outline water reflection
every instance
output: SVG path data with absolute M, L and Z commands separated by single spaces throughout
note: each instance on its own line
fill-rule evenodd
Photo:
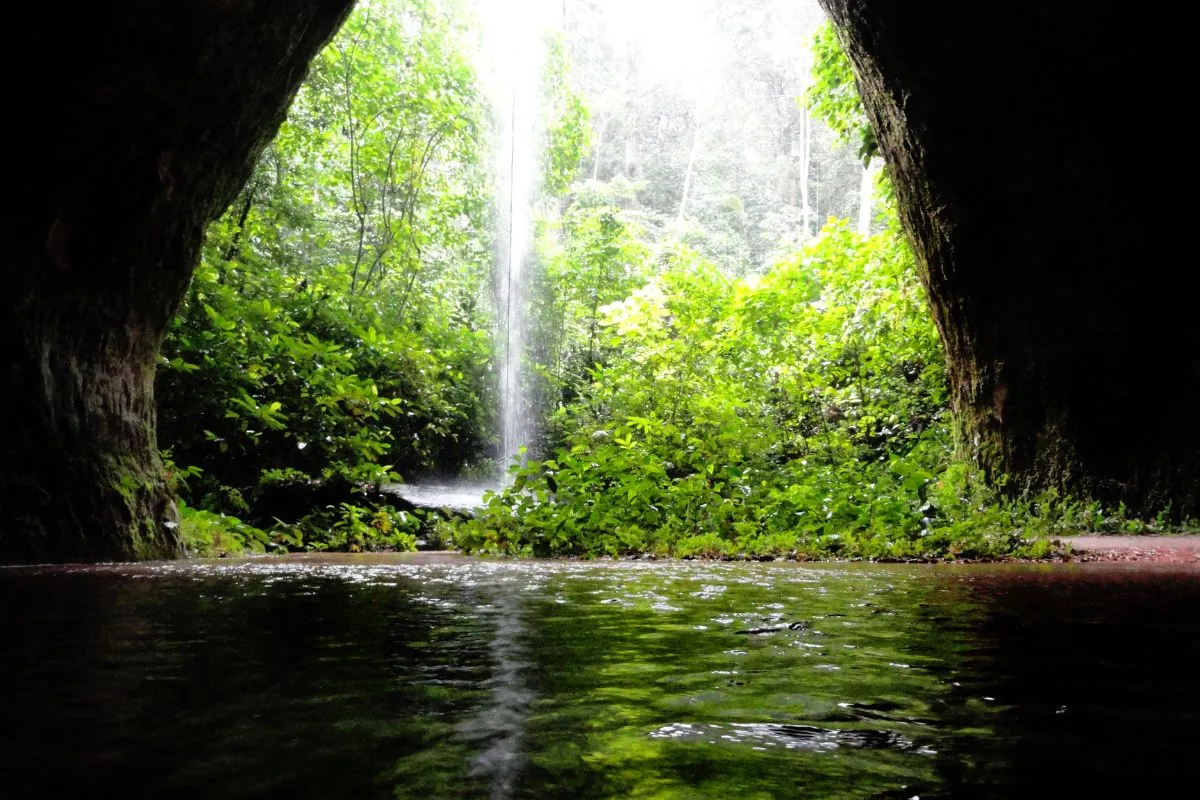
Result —
M 511 797 L 523 760 L 523 734 L 532 695 L 525 683 L 524 674 L 529 667 L 523 647 L 524 625 L 522 620 L 519 587 L 511 577 L 492 589 L 500 594 L 493 603 L 480 609 L 495 621 L 491 639 L 492 675 L 486 681 L 490 698 L 478 711 L 457 727 L 458 733 L 469 742 L 478 744 L 482 751 L 470 760 L 468 775 L 483 779 L 491 788 L 491 798 L 501 800 Z
M 940 765 L 942 783 L 953 797 L 1170 797 L 1191 795 L 1180 789 L 1200 741 L 1200 695 L 1194 682 L 1194 666 L 1200 662 L 1200 571 L 1163 565 L 1110 565 L 1059 569 L 1039 567 L 946 574 L 942 579 L 942 595 L 974 611 L 968 616 L 948 614 L 943 603 L 922 610 L 940 630 L 971 645 L 955 659 L 950 690 L 937 714 L 958 757 Z M 988 737 L 973 736 L 973 727 L 981 717 L 990 720 Z
M 1104 565 L 1068 568 L 516 563 L 446 560 L 442 563 L 332 559 L 65 570 L 0 570 L 0 642 L 11 697 L 0 708 L 0 767 L 11 780 L 4 796 L 270 797 L 569 798 L 887 797 L 1144 796 L 1164 794 L 1190 762 L 1200 705 L 1190 674 L 1200 652 L 1200 572 L 1186 568 L 1152 569 Z

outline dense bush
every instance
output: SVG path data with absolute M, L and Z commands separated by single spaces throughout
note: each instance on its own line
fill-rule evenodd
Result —
M 554 452 L 517 470 L 513 487 L 495 496 L 477 520 L 458 526 L 457 541 L 469 550 L 561 554 L 654 552 L 674 555 L 777 554 L 900 557 L 1009 552 L 1015 542 L 983 532 L 964 541 L 947 534 L 956 519 L 935 478 L 949 458 L 944 371 L 940 348 L 904 242 L 893 232 L 863 238 L 836 221 L 810 246 L 759 278 L 732 280 L 688 250 L 676 247 L 661 275 L 623 300 L 603 307 L 601 324 L 607 357 L 550 420 Z
M 449 342 L 437 342 L 436 331 L 378 330 L 367 325 L 378 317 L 314 282 L 302 289 L 288 277 L 267 271 L 249 273 L 237 289 L 222 282 L 207 264 L 199 272 L 168 340 L 158 380 L 161 435 L 177 464 L 202 465 L 203 474 L 192 482 L 191 497 L 219 505 L 212 492 L 246 492 L 262 483 L 296 478 L 297 473 L 312 479 L 374 484 L 388 479 L 399 469 L 409 473 L 429 468 L 456 469 L 483 450 L 486 434 L 479 365 L 490 358 L 490 343 L 486 334 L 461 330 L 444 332 Z
M 908 559 L 1045 556 L 1053 549 L 1046 535 L 1083 529 L 1131 529 L 1123 514 L 1049 495 L 1025 500 L 1006 499 L 952 454 L 943 355 L 908 249 L 893 222 L 884 232 L 866 238 L 833 220 L 815 242 L 760 277 L 735 280 L 682 247 L 667 253 L 662 273 L 627 298 L 600 308 L 604 361 L 591 366 L 586 380 L 572 388 L 549 421 L 546 457 L 515 465 L 513 486 L 494 494 L 477 518 L 449 526 L 458 544 L 468 551 L 536 555 L 619 555 L 841 557 Z
M 340 34 L 317 59 L 281 130 L 230 210 L 209 228 L 199 269 L 167 337 L 156 386 L 160 440 L 185 480 L 181 488 L 197 524 L 201 511 L 240 516 L 261 527 L 310 515 L 302 539 L 276 537 L 275 545 L 315 547 L 405 546 L 387 508 L 368 502 L 366 487 L 428 471 L 456 473 L 492 458 L 493 412 L 490 259 L 491 180 L 481 130 L 487 110 L 470 63 L 473 39 L 453 0 L 374 0 L 360 5 Z

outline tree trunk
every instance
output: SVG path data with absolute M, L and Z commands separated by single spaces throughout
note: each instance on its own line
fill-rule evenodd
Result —
M 800 112 L 800 193 L 802 216 L 803 241 L 808 241 L 812 236 L 812 208 L 810 204 L 811 144 L 811 117 L 807 107 L 802 104 Z
M 32 127 L 24 149 L 12 163 L 0 221 L 0 382 L 5 398 L 5 435 L 0 442 L 0 562 L 83 561 L 176 556 L 180 551 L 175 507 L 156 447 L 153 378 L 162 337 L 191 276 L 207 222 L 231 202 L 282 119 L 308 63 L 349 12 L 350 0 L 244 0 L 238 3 L 135 0 L 112 7 L 108 4 L 64 8 L 37 6 L 6 54 L 19 69 L 12 102 Z
M 870 236 L 873 218 L 873 200 L 876 176 L 878 171 L 878 160 L 873 158 L 863 168 L 860 183 L 857 231 L 860 235 Z
M 677 223 L 683 223 L 686 217 L 686 210 L 693 179 L 695 162 L 700 145 L 702 125 L 698 119 L 696 126 L 686 165 L 681 198 L 677 216 Z
M 1188 71 L 1167 62 L 1182 44 L 1173 39 L 1186 28 L 1170 14 L 1154 18 L 1154 33 L 1140 30 L 1127 9 L 1020 1 L 1003 4 L 897 3 L 886 0 L 823 0 L 854 65 L 859 88 L 894 182 L 903 222 L 914 246 L 946 352 L 960 448 L 1012 488 L 1026 492 L 1054 489 L 1151 514 L 1169 507 L 1174 516 L 1200 514 L 1200 326 L 1196 320 L 1192 244 L 1171 224 L 1157 226 L 1142 209 L 1177 207 L 1158 184 L 1162 176 L 1178 173 L 1181 150 L 1156 142 L 1129 158 L 1128 126 L 1111 125 L 1114 102 L 1148 127 L 1177 99 L 1194 95 Z
M 611 117 L 607 116 L 601 122 L 593 149 L 594 157 L 592 176 L 592 181 L 598 181 L 599 171 L 604 142 L 604 137 L 608 123 Z

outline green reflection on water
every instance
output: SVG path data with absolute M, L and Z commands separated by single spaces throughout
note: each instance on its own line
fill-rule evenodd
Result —
M 0 769 L 34 788 L 10 796 L 108 795 L 145 797 L 564 798 L 902 798 L 1034 796 L 1051 786 L 1102 795 L 1126 774 L 1142 789 L 1186 759 L 1199 718 L 1190 669 L 1200 655 L 1200 575 L 1179 575 L 1164 594 L 1163 576 L 1034 569 L 701 564 L 461 562 L 432 565 L 308 564 L 268 561 L 231 567 L 181 566 L 145 572 L 97 569 L 66 575 L 0 573 L 0 604 L 24 612 L 0 617 L 0 669 L 11 676 L 12 702 L 0 705 Z
M 936 784 L 936 732 L 929 708 L 944 691 L 944 682 L 928 666 L 942 663 L 911 646 L 928 624 L 921 605 L 936 587 L 902 572 L 716 566 L 665 572 L 651 569 L 617 572 L 606 570 L 554 580 L 525 609 L 531 624 L 526 647 L 537 655 L 537 667 L 526 677 L 535 695 L 525 733 L 529 755 L 521 780 L 521 797 L 862 797 L 889 790 Z

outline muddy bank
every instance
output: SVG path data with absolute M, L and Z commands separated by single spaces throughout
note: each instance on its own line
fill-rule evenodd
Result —
M 1171 563 L 1200 563 L 1200 534 L 1183 534 L 1179 535 L 1092 535 L 1063 537 L 1062 542 L 1071 544 L 1076 558 L 1083 561 L 1149 561 Z

